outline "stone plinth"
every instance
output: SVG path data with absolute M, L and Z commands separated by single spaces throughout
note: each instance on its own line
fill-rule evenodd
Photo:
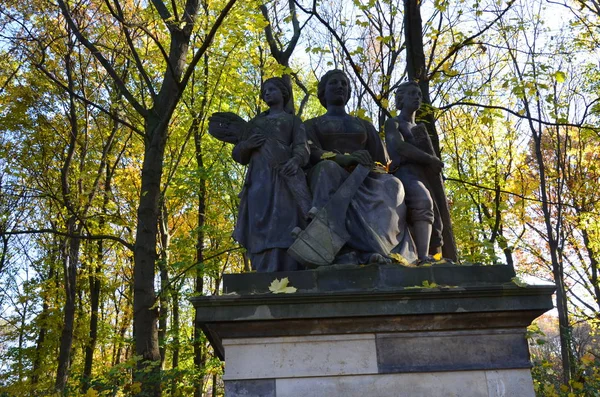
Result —
M 508 266 L 439 266 L 416 268 L 389 265 L 340 270 L 321 270 L 284 273 L 227 275 L 224 280 L 225 296 L 193 298 L 197 313 L 196 320 L 204 330 L 219 357 L 226 361 L 224 378 L 227 397 L 248 396 L 321 396 L 336 397 L 369 396 L 384 397 L 389 396 L 534 397 L 525 329 L 533 319 L 552 308 L 553 286 L 535 286 L 519 287 L 510 281 L 515 274 Z M 285 277 L 299 290 L 292 294 L 274 294 L 267 292 L 271 281 Z M 418 287 L 435 285 L 434 289 Z

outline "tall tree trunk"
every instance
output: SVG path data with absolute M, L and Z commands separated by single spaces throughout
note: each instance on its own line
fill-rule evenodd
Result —
M 101 282 L 100 278 L 102 269 L 104 244 L 101 239 L 97 244 L 96 262 L 93 270 L 90 269 L 89 281 L 90 295 L 90 302 L 91 306 L 90 310 L 89 339 L 85 347 L 84 365 L 84 369 L 82 377 L 82 393 L 86 392 L 89 386 L 92 375 L 93 358 L 98 336 L 98 329 L 99 307 L 101 287 Z M 103 221 L 101 220 L 98 225 L 102 228 Z
M 134 254 L 134 335 L 136 355 L 140 357 L 135 379 L 143 384 L 140 396 L 160 396 L 160 363 L 161 359 L 158 340 L 158 308 L 156 304 L 156 295 L 154 287 L 155 269 L 158 256 L 156 250 L 157 244 L 160 191 L 167 126 L 166 121 L 160 119 L 152 113 L 146 122 L 147 134 L 141 181 L 141 189 L 137 214 L 138 221 Z
M 567 385 L 571 377 L 572 368 L 571 363 L 572 356 L 571 329 L 569 318 L 565 284 L 564 283 L 564 269 L 561 261 L 559 257 L 559 252 L 558 233 L 555 233 L 552 223 L 553 221 L 560 222 L 560 220 L 555 220 L 550 208 L 548 200 L 548 192 L 546 182 L 546 168 L 542 150 L 542 132 L 543 128 L 540 124 L 538 133 L 533 125 L 533 121 L 529 117 L 529 121 L 535 146 L 535 155 L 537 162 L 539 175 L 542 211 L 544 216 L 544 221 L 546 228 L 548 246 L 550 252 L 552 271 L 556 286 L 556 303 L 559 321 L 559 331 L 561 351 L 561 360 L 563 368 L 563 382 Z M 528 102 L 524 101 L 528 116 L 530 113 Z
M 73 237 L 68 239 L 66 246 L 67 250 L 63 264 L 64 275 L 65 303 L 63 309 L 63 324 L 60 341 L 60 345 L 58 359 L 58 368 L 56 377 L 55 388 L 59 393 L 64 393 L 68 379 L 74 330 L 76 303 L 77 294 L 76 293 L 77 267 L 79 256 L 80 239 Z M 76 219 L 72 216 L 68 221 L 68 228 L 69 234 L 75 235 L 77 232 L 75 226 Z
M 165 72 L 161 88 L 155 99 L 154 107 L 147 113 L 145 121 L 145 148 L 141 179 L 141 189 L 137 217 L 138 221 L 134 251 L 134 336 L 137 355 L 143 358 L 138 363 L 138 370 L 135 377 L 142 382 L 142 390 L 139 396 L 161 396 L 160 366 L 161 358 L 159 347 L 157 322 L 159 317 L 154 286 L 155 269 L 158 258 L 156 249 L 157 245 L 159 213 L 164 154 L 170 120 L 181 95 L 181 86 L 180 81 L 188 52 L 192 22 L 185 29 L 171 30 L 171 40 L 169 54 L 169 66 Z M 198 8 L 198 0 L 191 0 L 186 5 L 186 18 L 194 18 Z
M 42 310 L 39 315 L 37 321 L 39 332 L 36 343 L 32 369 L 31 384 L 35 386 L 38 384 L 42 360 L 42 352 L 46 338 L 46 334 L 48 329 L 47 325 L 47 321 L 49 310 L 49 303 L 50 299 L 48 291 L 44 288 L 42 291 Z M 48 281 L 51 282 L 56 276 L 54 270 L 54 266 L 58 260 L 55 249 L 53 249 L 49 259 Z M 53 246 L 59 245 L 57 241 Z
M 125 339 L 125 335 L 131 323 L 131 311 L 124 311 L 122 315 L 116 320 L 115 326 L 119 326 L 119 329 L 117 335 L 117 345 L 115 346 L 115 350 L 113 362 L 113 366 L 121 363 L 122 356 L 124 356 L 126 361 L 128 358 L 128 353 L 123 354 L 124 343 Z M 130 301 L 133 294 L 132 288 L 127 288 L 126 293 L 126 301 Z M 119 324 L 119 319 L 123 320 L 120 325 Z M 129 343 L 126 348 L 129 349 Z
M 198 265 L 196 272 L 195 291 L 195 295 L 202 295 L 204 288 L 204 240 L 205 236 L 204 229 L 206 218 L 205 214 L 206 208 L 206 178 L 202 176 L 198 188 L 198 211 L 196 245 L 196 256 L 195 260 Z M 202 342 L 203 338 L 203 334 L 198 324 L 194 323 L 194 363 L 197 369 L 203 371 L 205 364 L 205 350 Z M 202 143 L 199 118 L 194 118 L 194 131 L 195 153 L 198 170 L 203 171 L 204 169 L 202 147 Z M 202 397 L 203 391 L 203 375 L 198 375 L 195 382 L 194 397 Z M 199 175 L 205 175 L 201 171 Z
M 32 368 L 31 385 L 37 385 L 39 381 L 39 374 L 41 365 L 42 357 L 42 352 L 46 336 L 47 329 L 46 322 L 49 310 L 49 306 L 48 301 L 46 296 L 44 296 L 42 306 L 42 310 L 38 318 L 39 320 L 39 332 L 35 348 L 35 353 Z
M 596 250 L 593 245 L 594 244 L 590 239 L 588 232 L 585 228 L 582 228 L 582 234 L 584 245 L 586 249 L 590 263 L 589 267 L 590 269 L 590 280 L 593 287 L 594 292 L 593 297 L 598 307 L 597 312 L 600 312 L 600 285 L 598 271 L 599 264 L 596 258 Z
M 204 230 L 206 221 L 206 204 L 207 182 L 205 175 L 203 156 L 201 123 L 205 116 L 206 111 L 209 85 L 209 59 L 207 54 L 203 58 L 202 90 L 205 94 L 202 97 L 199 112 L 194 118 L 192 122 L 191 129 L 194 142 L 196 165 L 200 179 L 198 187 L 197 206 L 197 224 L 195 263 L 197 264 L 194 291 L 197 296 L 203 295 L 204 289 L 204 244 L 205 234 Z M 199 372 L 194 381 L 194 397 L 203 397 L 204 377 L 203 373 L 206 360 L 206 353 L 203 342 L 203 333 L 198 324 L 194 320 L 194 365 Z
M 422 30 L 423 32 L 419 0 L 404 0 L 404 8 L 405 36 L 406 42 L 407 72 L 409 80 L 417 81 L 422 93 L 424 106 L 418 118 L 423 118 L 430 137 L 436 155 L 441 158 L 439 139 L 435 126 L 435 119 L 431 107 L 430 89 L 424 52 Z M 431 186 L 434 199 L 438 207 L 443 226 L 442 236 L 444 243 L 442 249 L 442 253 L 444 257 L 455 261 L 457 260 L 457 251 L 451 222 L 450 213 L 444 187 L 443 181 L 440 180 L 439 186 Z
M 85 347 L 84 370 L 82 377 L 82 393 L 87 392 L 92 375 L 93 358 L 98 336 L 98 324 L 101 288 L 101 277 L 104 259 L 104 241 L 100 239 L 97 243 L 96 262 L 93 271 L 90 271 L 89 279 L 90 297 L 91 310 L 90 314 L 89 335 L 89 340 Z M 106 224 L 106 219 L 105 215 L 108 207 L 111 187 L 111 174 L 108 164 L 105 168 L 106 175 L 101 215 L 98 224 L 99 230 L 103 230 Z
M 75 92 L 72 69 L 71 51 L 74 43 L 69 43 L 70 49 L 65 57 L 66 74 L 70 91 L 69 96 L 69 114 L 70 136 L 65 160 L 61 172 L 61 190 L 63 203 L 69 214 L 66 225 L 67 237 L 65 243 L 65 250 L 63 258 L 65 301 L 63 309 L 64 320 L 61 334 L 58 361 L 58 366 L 55 383 L 55 388 L 59 393 L 64 393 L 68 378 L 74 329 L 76 297 L 77 291 L 77 269 L 79 258 L 80 240 L 78 236 L 81 230 L 75 213 L 75 209 L 69 177 L 79 134 L 74 93 Z
M 168 271 L 170 235 L 168 228 L 168 215 L 164 196 L 161 200 L 161 211 L 159 219 L 161 250 L 160 259 L 158 263 L 160 272 L 161 288 L 161 293 L 159 299 L 159 328 L 158 332 L 159 344 L 159 348 L 161 359 L 161 369 L 164 365 L 166 354 L 166 344 L 169 308 L 168 298 L 170 294 L 169 277 Z
M 160 355 L 158 343 L 158 312 L 154 287 L 156 264 L 158 258 L 156 249 L 157 245 L 159 209 L 165 145 L 167 140 L 169 123 L 196 64 L 208 49 L 218 29 L 237 0 L 229 0 L 219 13 L 211 28 L 206 30 L 200 47 L 188 66 L 189 45 L 198 11 L 200 0 L 186 0 L 181 13 L 176 9 L 171 10 L 160 0 L 151 1 L 153 5 L 167 27 L 170 43 L 164 72 L 158 93 L 154 89 L 153 85 L 133 45 L 129 40 L 129 49 L 136 60 L 136 64 L 152 100 L 154 104 L 149 109 L 134 96 L 99 48 L 87 37 L 73 18 L 69 8 L 64 0 L 58 0 L 58 4 L 67 24 L 77 38 L 95 57 L 108 73 L 123 95 L 140 116 L 144 118 L 144 153 L 141 177 L 141 188 L 137 213 L 137 226 L 134 249 L 134 335 L 136 355 L 142 359 L 138 361 L 135 380 L 141 382 L 142 387 L 139 396 L 160 396 Z M 117 14 L 122 11 L 117 7 Z M 120 23 L 121 27 L 128 23 Z
M 172 368 L 174 369 L 178 368 L 179 364 L 180 344 L 180 340 L 179 336 L 180 332 L 180 310 L 179 301 L 180 297 L 179 292 L 179 287 L 173 289 L 172 295 L 172 329 L 171 331 L 173 335 L 172 360 Z M 175 395 L 177 388 L 177 379 L 174 378 L 172 382 L 171 389 L 171 395 Z

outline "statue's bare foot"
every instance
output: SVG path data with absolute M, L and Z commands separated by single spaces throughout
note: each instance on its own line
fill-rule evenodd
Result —
M 369 264 L 388 264 L 392 263 L 391 259 L 387 258 L 382 255 L 377 253 L 373 253 L 369 258 Z

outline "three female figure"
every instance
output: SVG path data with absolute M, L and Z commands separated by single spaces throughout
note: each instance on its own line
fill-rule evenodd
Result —
M 241 195 L 239 216 L 233 237 L 247 249 L 254 268 L 259 271 L 297 270 L 304 267 L 285 252 L 293 242 L 292 229 L 305 224 L 309 207 L 323 208 L 340 188 L 356 166 L 360 165 L 371 169 L 376 161 L 388 165 L 388 153 L 374 126 L 366 121 L 349 115 L 344 108 L 351 95 L 349 79 L 341 70 L 331 70 L 324 75 L 318 84 L 318 98 L 326 110 L 326 114 L 306 121 L 306 133 L 300 118 L 285 112 L 285 105 L 289 98 L 289 87 L 279 78 L 268 79 L 263 85 L 261 95 L 270 109 L 249 122 L 252 130 L 249 137 L 237 143 L 233 151 L 233 158 L 241 164 L 249 164 L 246 182 Z M 371 172 L 353 194 L 343 219 L 336 219 L 337 224 L 344 224 L 350 237 L 336 258 L 335 263 L 352 263 L 386 262 L 392 253 L 398 253 L 411 262 L 417 259 L 416 249 L 408 229 L 407 210 L 415 226 L 420 260 L 428 251 L 422 248 L 424 234 L 429 241 L 432 221 L 430 197 L 423 210 L 413 203 L 422 199 L 417 181 L 404 178 L 406 171 L 395 176 Z M 386 129 L 394 162 L 400 164 L 398 144 L 402 138 L 409 140 L 404 132 L 398 136 L 397 132 L 414 126 L 400 119 L 392 119 Z M 406 194 L 401 179 L 407 181 L 411 191 L 408 195 L 410 205 L 408 210 L 405 202 Z M 421 103 L 412 103 L 404 108 L 405 112 L 416 110 Z M 302 167 L 308 164 L 309 193 Z M 435 158 L 426 157 L 430 164 L 441 167 L 441 162 Z M 419 233 L 423 226 L 425 233 Z

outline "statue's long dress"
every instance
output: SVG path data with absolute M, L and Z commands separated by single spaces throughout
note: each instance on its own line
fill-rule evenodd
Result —
M 351 237 L 346 246 L 340 253 L 339 262 L 351 262 L 366 263 L 374 252 L 387 257 L 393 252 L 401 254 L 409 263 L 416 259 L 414 244 L 408 230 L 406 219 L 406 206 L 404 202 L 405 193 L 401 181 L 389 174 L 382 174 L 371 172 L 352 198 L 345 220 L 347 229 Z M 350 173 L 332 160 L 323 159 L 323 154 L 329 152 L 343 154 L 352 153 L 358 150 L 367 150 L 374 161 L 386 164 L 388 159 L 384 145 L 372 124 L 349 115 L 342 119 L 325 116 L 321 116 L 305 122 L 312 166 L 308 174 L 310 187 L 313 197 L 313 207 L 322 208 Z
M 287 255 L 286 249 L 295 241 L 290 232 L 297 226 L 304 226 L 306 213 L 310 207 L 310 195 L 304 174 L 300 168 L 294 177 L 285 177 L 276 169 L 292 157 L 299 158 L 301 167 L 308 163 L 309 155 L 304 126 L 299 118 L 285 112 L 271 119 L 265 113 L 252 120 L 251 124 L 268 137 L 260 148 L 252 150 L 245 183 L 240 196 L 240 204 L 238 218 L 233 236 L 240 244 L 246 248 L 253 268 L 260 272 L 286 271 L 304 269 L 302 265 Z M 233 150 L 232 157 L 238 162 L 244 164 L 243 159 L 248 157 L 244 149 L 243 143 L 238 143 Z

